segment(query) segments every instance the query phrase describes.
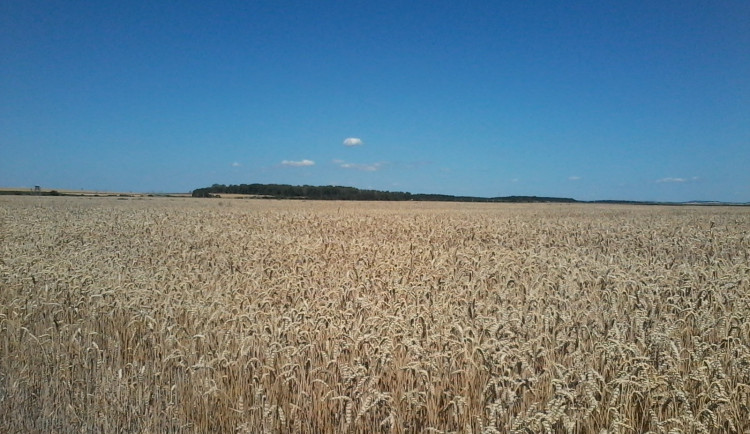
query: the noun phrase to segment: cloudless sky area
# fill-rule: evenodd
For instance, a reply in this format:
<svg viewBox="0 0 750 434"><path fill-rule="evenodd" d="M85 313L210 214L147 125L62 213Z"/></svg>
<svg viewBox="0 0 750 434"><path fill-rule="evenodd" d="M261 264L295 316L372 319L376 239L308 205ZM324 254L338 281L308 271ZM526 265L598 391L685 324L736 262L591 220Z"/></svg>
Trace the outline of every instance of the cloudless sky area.
<svg viewBox="0 0 750 434"><path fill-rule="evenodd" d="M595 199L686 201L691 200L750 201L750 1L738 1L373 1L61 1L7 0L0 2L0 186L145 192L185 192L214 184L271 183L350 186L383 190L480 196L535 195Z"/></svg>

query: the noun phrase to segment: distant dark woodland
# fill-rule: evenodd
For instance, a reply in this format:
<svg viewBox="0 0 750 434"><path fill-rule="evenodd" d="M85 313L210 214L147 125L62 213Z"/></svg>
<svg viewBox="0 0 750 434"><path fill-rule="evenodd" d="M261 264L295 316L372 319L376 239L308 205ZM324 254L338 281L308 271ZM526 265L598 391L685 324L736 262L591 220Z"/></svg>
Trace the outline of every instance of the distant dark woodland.
<svg viewBox="0 0 750 434"><path fill-rule="evenodd" d="M528 196L513 196L489 198L435 194L414 194L406 192L395 192L372 190L363 190L352 187L336 186L296 186L280 184L249 184L231 185L215 184L210 187L197 189L192 192L192 197L218 197L222 194L243 194L266 198L281 199L336 200L369 201L439 201L462 202L543 202L574 203L579 201L571 198L563 198Z"/></svg>

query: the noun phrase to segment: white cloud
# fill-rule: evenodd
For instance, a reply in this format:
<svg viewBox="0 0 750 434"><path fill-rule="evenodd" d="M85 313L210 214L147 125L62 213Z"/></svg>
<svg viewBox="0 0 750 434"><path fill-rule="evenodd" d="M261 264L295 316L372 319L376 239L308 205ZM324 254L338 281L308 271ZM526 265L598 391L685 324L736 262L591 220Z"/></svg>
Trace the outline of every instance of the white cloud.
<svg viewBox="0 0 750 434"><path fill-rule="evenodd" d="M364 144L362 140L360 138L350 137L348 138L347 138L343 141L343 145L348 147L361 146Z"/></svg>
<svg viewBox="0 0 750 434"><path fill-rule="evenodd" d="M234 167L241 167L241 164L240 163L235 161L236 162L231 163L231 166Z"/></svg>
<svg viewBox="0 0 750 434"><path fill-rule="evenodd" d="M658 183L680 183L687 182L687 179L683 178L665 177L667 178L662 178L656 181Z"/></svg>
<svg viewBox="0 0 750 434"><path fill-rule="evenodd" d="M296 167L302 167L311 166L315 165L315 162L311 160L305 159L304 160L298 161L283 160L281 163L283 166Z"/></svg>
<svg viewBox="0 0 750 434"><path fill-rule="evenodd" d="M568 177L568 180L573 181L577 181L582 179L582 177L578 176L572 176Z"/></svg>
<svg viewBox="0 0 750 434"><path fill-rule="evenodd" d="M363 171L367 171L371 172L379 170L383 167L383 163L364 164L350 163L345 162L341 160L334 160L334 163L338 164L342 168L347 169L351 169Z"/></svg>

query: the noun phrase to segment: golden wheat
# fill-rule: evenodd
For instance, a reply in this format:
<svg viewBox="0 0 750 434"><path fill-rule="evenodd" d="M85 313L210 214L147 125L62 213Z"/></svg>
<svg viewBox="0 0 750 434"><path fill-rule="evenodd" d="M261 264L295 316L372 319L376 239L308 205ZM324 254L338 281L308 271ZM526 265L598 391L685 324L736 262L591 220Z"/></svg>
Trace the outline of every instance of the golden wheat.
<svg viewBox="0 0 750 434"><path fill-rule="evenodd" d="M642 207L636 206L306 202L302 201L1 197L0 202L0 432L394 432L576 432L748 432L750 424L750 209L726 207Z"/></svg>

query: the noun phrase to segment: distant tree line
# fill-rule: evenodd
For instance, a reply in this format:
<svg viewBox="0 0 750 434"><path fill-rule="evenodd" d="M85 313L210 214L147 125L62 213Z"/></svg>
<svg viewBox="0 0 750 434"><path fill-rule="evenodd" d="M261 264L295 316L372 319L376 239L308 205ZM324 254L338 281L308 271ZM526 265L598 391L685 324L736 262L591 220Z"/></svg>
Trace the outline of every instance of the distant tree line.
<svg viewBox="0 0 750 434"><path fill-rule="evenodd" d="M272 199L342 200L363 201L432 201L465 202L546 202L573 203L578 201L570 198L563 198L528 196L513 196L489 198L435 194L414 194L406 192L395 192L361 189L342 186L297 186L282 184L249 184L231 185L215 184L210 187L196 189L192 193L192 197L218 197L222 194L235 194L250 195Z"/></svg>
<svg viewBox="0 0 750 434"><path fill-rule="evenodd" d="M56 190L46 191L22 190L0 190L0 195L8 195L31 196L29 195L38 196L66 196L69 194L63 194Z"/></svg>

